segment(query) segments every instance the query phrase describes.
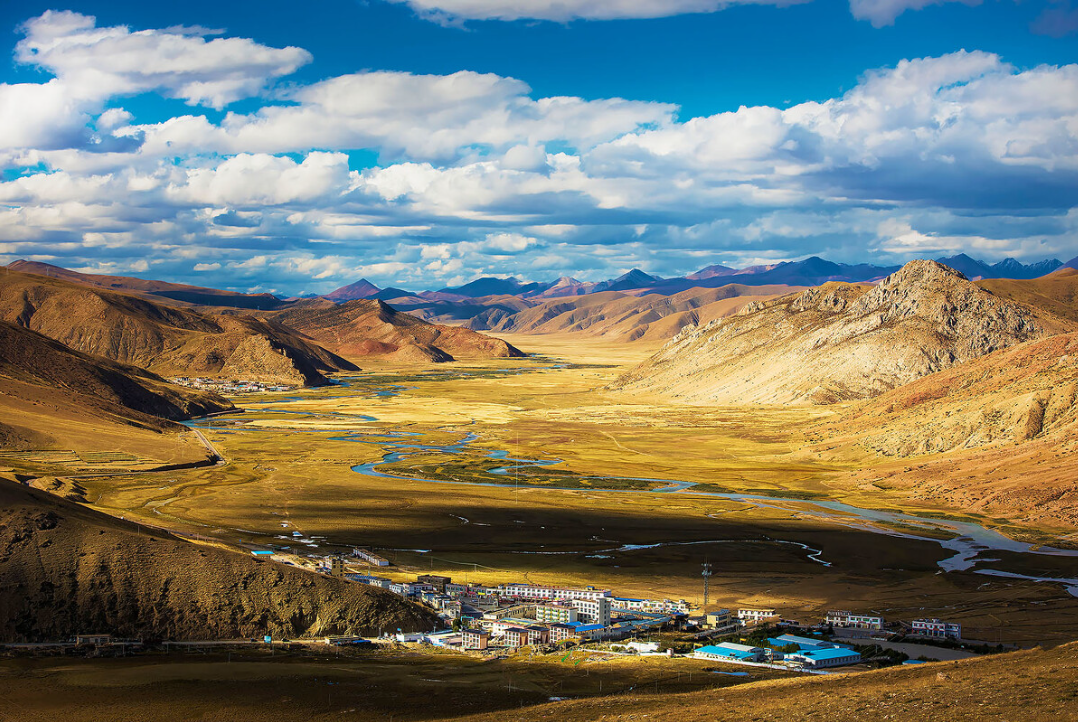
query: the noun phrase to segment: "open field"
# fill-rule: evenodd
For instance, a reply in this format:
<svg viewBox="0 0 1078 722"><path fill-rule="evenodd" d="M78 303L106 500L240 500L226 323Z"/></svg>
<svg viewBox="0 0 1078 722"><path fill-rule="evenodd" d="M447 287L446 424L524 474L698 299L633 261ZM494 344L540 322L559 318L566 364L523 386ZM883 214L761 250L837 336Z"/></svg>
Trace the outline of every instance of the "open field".
<svg viewBox="0 0 1078 722"><path fill-rule="evenodd" d="M144 719L255 720L259 722L328 719L379 720L434 720L487 712L502 714L547 702L552 697L612 696L643 688L663 693L721 689L747 683L793 676L783 672L743 668L689 659L629 659L577 654L567 659L562 655L485 661L458 655L401 650L389 652L277 654L259 651L159 655L122 659L12 659L0 661L0 721L58 720L103 722ZM739 674L713 674L716 668Z"/></svg>
<svg viewBox="0 0 1078 722"><path fill-rule="evenodd" d="M358 545L374 547L394 561L389 577L432 571L486 583L521 580L604 586L620 594L700 600L700 563L715 563L711 606L779 606L787 616L812 620L831 607L875 610L892 619L938 614L964 623L969 637L1022 643L1078 637L1078 601L1060 586L960 572L938 574L937 562L954 554L934 541L883 535L860 527L853 517L836 511L828 518L798 499L836 498L834 481L850 474L851 465L823 461L803 451L799 428L827 410L779 408L758 410L669 407L610 394L600 388L647 350L618 346L510 338L513 344L548 356L415 370L375 370L344 380L349 385L243 399L244 414L215 418L202 428L230 463L212 468L145 475L112 475L80 480L91 506L116 515L249 547L289 546L306 555L337 553ZM748 491L778 498L764 506L688 492L649 493L673 480L701 482L695 491ZM355 473L352 466L377 463L394 450L399 455L376 467L378 473L475 483L450 485ZM1078 559L1038 556L1052 576L1078 577ZM900 500L878 489L853 499L901 509ZM891 530L939 539L951 535L938 529L899 524ZM1029 555L995 556L1004 570L1018 569ZM925 507L944 516L987 522L946 507ZM514 469L517 458L561 462ZM291 532L300 531L314 546L294 545Z"/></svg>

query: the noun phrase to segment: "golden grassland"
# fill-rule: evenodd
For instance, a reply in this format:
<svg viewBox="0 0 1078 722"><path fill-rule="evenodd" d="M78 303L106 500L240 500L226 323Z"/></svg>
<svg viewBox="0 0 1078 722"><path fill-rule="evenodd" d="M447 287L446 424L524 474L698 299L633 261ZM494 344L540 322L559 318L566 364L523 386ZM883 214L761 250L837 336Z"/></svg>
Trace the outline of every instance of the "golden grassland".
<svg viewBox="0 0 1078 722"><path fill-rule="evenodd" d="M521 655L505 660L482 660L455 655L404 650L361 653L305 652L271 656L265 651L196 653L109 659L12 659L0 661L0 720L55 720L105 722L153 719L195 719L213 721L290 722L297 720L459 720L467 722L554 720L585 722L596 720L833 720L837 722L875 720L924 722L944 720L1071 720L1078 714L1078 646L1070 644L1054 648L862 673L838 673L816 678L695 660L547 656L533 659Z"/></svg>
<svg viewBox="0 0 1078 722"><path fill-rule="evenodd" d="M903 509L908 502L885 489L841 491L858 461L825 459L804 450L802 427L830 410L792 408L726 409L665 406L601 390L619 371L646 355L648 348L573 339L507 337L513 344L544 357L414 369L376 369L363 373L348 386L238 399L246 413L215 419L206 435L229 461L223 466L158 474L104 476L80 480L91 506L112 514L243 546L287 545L307 554L338 553L359 545L375 547L394 562L387 575L402 579L424 570L487 583L523 580L571 585L596 584L626 595L701 599L700 564L706 559L717 565L710 598L714 606L777 606L789 616L811 620L833 607L877 610L889 618L911 618L933 613L962 621L970 637L996 641L1031 642L1078 637L1078 601L1057 585L992 578L968 573L937 574L936 562L952 554L934 542L883 536L834 519L826 521L795 499L827 495L861 505ZM504 484L452 485L359 475L350 467L380 460L393 444L454 445L469 433L479 438L457 455L412 449L402 461L378 469L405 476ZM666 483L585 478L603 475L696 481L707 491L744 491L791 498L762 509L739 501L686 494L623 493L628 489L654 489ZM513 463L486 458L494 450L507 451L510 458L561 459L561 464L491 476L485 471ZM1051 576L1078 576L1075 559L1037 558ZM996 523L943 506L907 504L942 514ZM1022 571L1026 558L1002 558L994 567ZM823 566L795 543L822 550ZM297 545L290 537L297 529L316 546ZM619 547L673 542L672 546L624 550ZM392 386L397 395L377 396L374 391ZM571 492L543 487L573 485Z"/></svg>
<svg viewBox="0 0 1078 722"><path fill-rule="evenodd" d="M362 653L314 651L271 655L263 650L142 656L123 659L16 659L0 661L0 719L110 722L137 719L270 720L324 719L405 720L442 719L477 713L516 714L523 708L545 703L553 697L619 696L643 687L664 694L729 688L736 685L790 677L791 673L723 666L692 659L634 659L578 654L486 660L454 654L401 649ZM727 675L710 672L716 668L745 675Z"/></svg>

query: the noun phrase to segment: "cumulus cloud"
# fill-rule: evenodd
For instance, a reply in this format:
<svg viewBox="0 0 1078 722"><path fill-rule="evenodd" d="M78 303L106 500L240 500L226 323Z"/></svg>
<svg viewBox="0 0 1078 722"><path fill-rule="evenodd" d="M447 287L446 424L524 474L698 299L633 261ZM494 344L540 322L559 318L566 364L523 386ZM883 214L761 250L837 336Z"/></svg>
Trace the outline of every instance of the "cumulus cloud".
<svg viewBox="0 0 1078 722"><path fill-rule="evenodd" d="M444 161L455 159L479 146L502 151L522 144L526 148L513 150L511 162L535 165L542 142L561 141L586 149L621 134L671 122L675 107L669 104L611 99L588 101L574 97L530 98L530 87L517 79L465 71L442 76L380 71L340 76L293 90L285 97L294 104L269 106L249 115L229 114L219 126L200 116L186 116L137 129L146 134L146 153L200 152L209 149L224 153L277 153L303 151L312 148L378 148L385 156Z"/></svg>
<svg viewBox="0 0 1078 722"><path fill-rule="evenodd" d="M96 27L91 18L54 12L29 23L19 57L57 75L46 82L0 86L0 163L8 169L0 183L0 261L33 256L84 268L117 268L140 256L162 276L247 290L324 291L364 275L385 286L531 271L596 280L638 266L669 276L716 261L791 258L813 253L860 259L870 250L892 259L968 248L991 258L1010 253L1031 259L1078 252L1074 188L1078 186L1078 65L1018 70L990 53L968 52L911 60L866 73L852 90L828 100L780 108L760 106L679 121L675 105L627 100L537 96L519 79L465 71L441 76L370 70L276 91L271 104L214 120L194 113L143 125L111 95L150 91L196 103L215 104L263 91L266 82L304 59L304 55L228 41L204 30L144 31ZM348 150L377 150L380 164L360 170L350 168ZM93 69L92 61L94 53L118 55ZM170 62L146 57L152 45ZM67 85L86 80L78 93Z"/></svg>
<svg viewBox="0 0 1078 722"><path fill-rule="evenodd" d="M25 36L16 46L16 61L45 69L62 81L69 97L93 100L160 89L166 96L182 99L191 104L221 108L234 101L258 94L270 79L290 74L312 59L307 51L296 47L271 48L245 38L215 38L208 40L190 29L133 31L123 26L98 28L94 17L66 11L49 11L23 24Z"/></svg>

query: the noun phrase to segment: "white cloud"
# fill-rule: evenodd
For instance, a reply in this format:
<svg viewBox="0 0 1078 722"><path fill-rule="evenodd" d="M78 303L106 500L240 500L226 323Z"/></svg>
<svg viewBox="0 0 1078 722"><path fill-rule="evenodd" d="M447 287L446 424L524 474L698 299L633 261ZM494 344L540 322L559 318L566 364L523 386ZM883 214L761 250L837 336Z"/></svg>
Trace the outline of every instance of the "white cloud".
<svg viewBox="0 0 1078 722"><path fill-rule="evenodd" d="M979 5L982 0L850 0L850 9L854 17L861 20L867 20L876 28L892 25L897 17L907 10L919 10L931 5L942 4L948 2L961 2L967 5Z"/></svg>
<svg viewBox="0 0 1078 722"><path fill-rule="evenodd" d="M601 20L666 17L690 13L712 13L734 5L753 4L786 6L805 0L390 0L391 2L406 3L422 16L437 20L503 20L536 19L563 22L580 19Z"/></svg>
<svg viewBox="0 0 1078 722"><path fill-rule="evenodd" d="M199 263L194 265L193 270L199 272L203 272L219 270L222 267L220 263L214 262L212 263Z"/></svg>
<svg viewBox="0 0 1078 722"><path fill-rule="evenodd" d="M670 123L675 107L669 104L612 99L589 101L573 97L531 98L529 86L516 79L464 71L442 76L379 71L340 76L293 90L286 97L296 104L265 107L250 115L229 114L219 127L205 118L189 116L136 128L147 135L145 152L162 155L213 150L224 153L275 153L304 151L313 147L337 149L376 148L388 155L433 160L452 160L480 146L506 150L522 144L531 151L515 150L511 153L517 163L541 163L539 145L559 140L584 149L643 127Z"/></svg>
<svg viewBox="0 0 1078 722"><path fill-rule="evenodd" d="M48 70L62 81L69 97L96 100L159 89L167 96L182 99L189 103L220 108L234 101L259 93L271 79L290 74L312 59L307 51L295 47L273 48L242 38L216 38L208 40L196 33L161 30L133 31L123 26L98 28L94 17L68 12L48 11L22 26L26 36L16 45L16 60Z"/></svg>

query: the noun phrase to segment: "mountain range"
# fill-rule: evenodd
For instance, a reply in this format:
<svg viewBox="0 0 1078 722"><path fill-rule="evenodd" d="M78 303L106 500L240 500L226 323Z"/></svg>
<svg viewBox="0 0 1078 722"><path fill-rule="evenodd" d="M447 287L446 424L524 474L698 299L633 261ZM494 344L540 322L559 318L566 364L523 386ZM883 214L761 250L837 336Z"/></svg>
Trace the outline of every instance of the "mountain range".
<svg viewBox="0 0 1078 722"><path fill-rule="evenodd" d="M460 286L416 293L394 289L380 289L365 279L333 291L325 297L335 301L371 298L386 300L403 297L415 297L430 301L460 300L500 296L540 299L585 295L610 291L653 293L670 295L694 288L713 288L732 283L748 286L780 285L799 286L817 286L830 281L854 282L874 282L898 270L899 266L835 263L815 256L799 261L783 262L737 269L721 265L710 265L684 277L662 278L635 268L611 281L583 282L570 277L563 277L551 282L522 281L516 278L483 277ZM940 263L960 271L970 280L1004 278L1011 279L1028 279L1043 276L1065 265L1055 258L1026 265L1011 257L991 265L964 254L936 259ZM1078 263L1076 257L1069 264Z"/></svg>

